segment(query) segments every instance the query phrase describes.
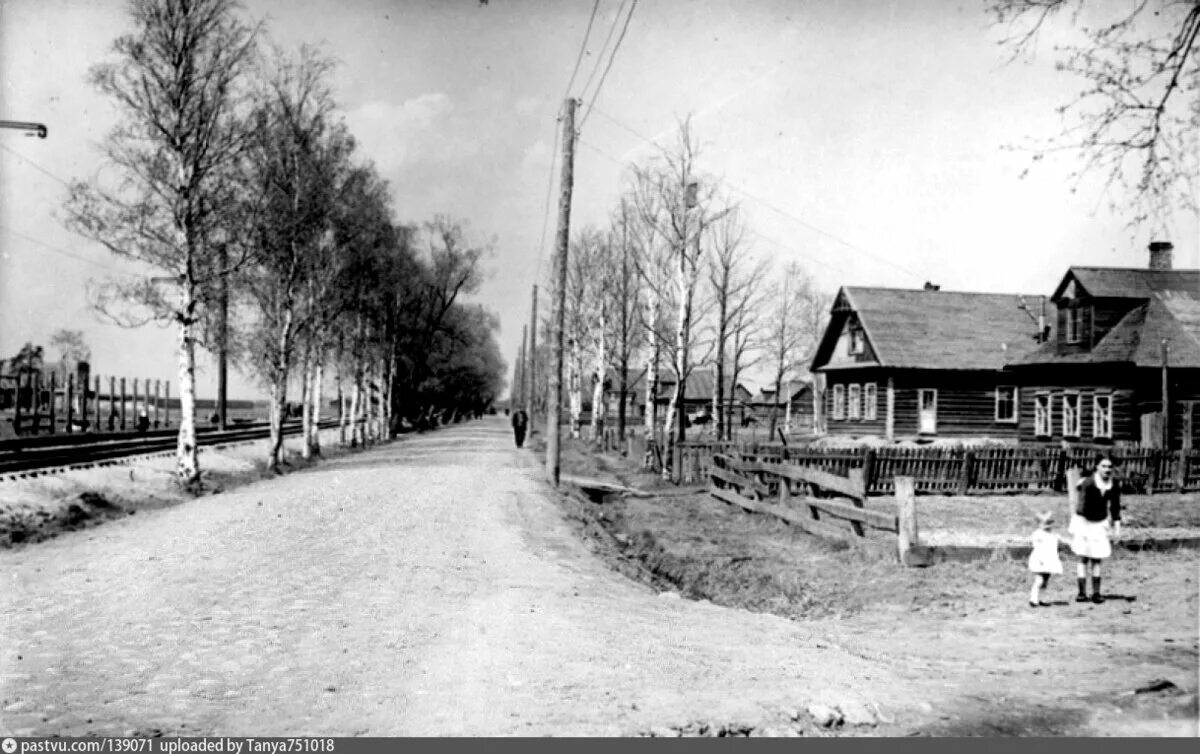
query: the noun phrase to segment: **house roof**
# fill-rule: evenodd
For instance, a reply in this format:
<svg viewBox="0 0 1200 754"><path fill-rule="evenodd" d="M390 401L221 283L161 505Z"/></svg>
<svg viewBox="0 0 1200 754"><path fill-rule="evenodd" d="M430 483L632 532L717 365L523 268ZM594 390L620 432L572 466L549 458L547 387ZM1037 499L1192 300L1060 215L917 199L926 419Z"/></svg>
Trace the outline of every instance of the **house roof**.
<svg viewBox="0 0 1200 754"><path fill-rule="evenodd" d="M811 383L806 380L783 381L781 391L784 397L780 403L793 401L811 389ZM751 402L755 405L771 405L776 404L774 387L763 387Z"/></svg>
<svg viewBox="0 0 1200 754"><path fill-rule="evenodd" d="M1071 266L1060 282L1050 300L1058 301L1072 279L1090 296L1104 298L1148 298L1178 293L1193 297L1200 291L1200 270L1156 270L1136 268L1119 268Z"/></svg>
<svg viewBox="0 0 1200 754"><path fill-rule="evenodd" d="M684 400L713 400L716 382L714 368L694 368L688 376L685 385ZM658 389L658 399L669 399L673 393L676 382L673 374L669 373L660 375ZM750 394L746 388L739 383L731 390L732 376L725 375L726 393L734 393L737 389L741 391L743 400L749 398ZM735 393L734 398L738 397Z"/></svg>
<svg viewBox="0 0 1200 754"><path fill-rule="evenodd" d="M1200 367L1200 270L1158 271L1154 270L1072 267L1054 294L1059 297L1067 283L1073 279L1090 295L1099 297L1140 299L1144 302L1130 310L1090 351L1058 355L1056 342L1049 341L1016 363L1132 363L1137 366L1158 367L1162 365L1161 343L1166 340L1169 347L1168 365L1180 367ZM1116 287L1119 282L1127 285L1122 289Z"/></svg>
<svg viewBox="0 0 1200 754"><path fill-rule="evenodd" d="M1036 324L1021 306L1022 298L1036 301L1037 295L1004 294L847 286L842 288L836 300L833 315L813 363L815 369L827 365L847 315L846 306L857 314L877 359L874 363L859 363L854 366L888 366L892 367L967 370L999 370L1006 362L1036 349Z"/></svg>

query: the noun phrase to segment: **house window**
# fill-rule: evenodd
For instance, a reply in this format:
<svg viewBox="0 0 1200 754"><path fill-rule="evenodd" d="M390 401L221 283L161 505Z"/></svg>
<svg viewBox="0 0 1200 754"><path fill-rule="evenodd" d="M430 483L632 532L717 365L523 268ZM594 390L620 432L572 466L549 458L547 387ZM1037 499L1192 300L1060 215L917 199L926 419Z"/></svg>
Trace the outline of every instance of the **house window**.
<svg viewBox="0 0 1200 754"><path fill-rule="evenodd" d="M834 420L843 420L845 417L845 400L844 385L838 384L833 386L833 410L832 412Z"/></svg>
<svg viewBox="0 0 1200 754"><path fill-rule="evenodd" d="M877 417L877 391L875 383L867 383L864 385L863 402L863 418L866 420L875 420Z"/></svg>
<svg viewBox="0 0 1200 754"><path fill-rule="evenodd" d="M1001 423L1017 423L1017 388L1013 386L998 386L995 391L995 421Z"/></svg>
<svg viewBox="0 0 1200 754"><path fill-rule="evenodd" d="M918 389L918 433L931 434L936 433L937 415L937 389Z"/></svg>
<svg viewBox="0 0 1200 754"><path fill-rule="evenodd" d="M855 324L851 324L849 331L850 340L849 347L850 354L862 354L864 351L864 337L862 328Z"/></svg>
<svg viewBox="0 0 1200 754"><path fill-rule="evenodd" d="M1112 395L1094 395L1093 400L1093 436L1097 438L1112 438Z"/></svg>
<svg viewBox="0 0 1200 754"><path fill-rule="evenodd" d="M1049 437L1051 434L1051 396L1046 393L1040 393L1035 396L1035 434L1040 437Z"/></svg>
<svg viewBox="0 0 1200 754"><path fill-rule="evenodd" d="M1077 343L1081 341L1082 307L1072 304L1066 309L1065 326L1065 339L1067 343Z"/></svg>
<svg viewBox="0 0 1200 754"><path fill-rule="evenodd" d="M1062 405L1063 437L1080 437L1080 397L1078 393L1065 393L1062 397Z"/></svg>
<svg viewBox="0 0 1200 754"><path fill-rule="evenodd" d="M858 384L850 384L848 391L848 418L851 420L859 420L861 417L861 386Z"/></svg>

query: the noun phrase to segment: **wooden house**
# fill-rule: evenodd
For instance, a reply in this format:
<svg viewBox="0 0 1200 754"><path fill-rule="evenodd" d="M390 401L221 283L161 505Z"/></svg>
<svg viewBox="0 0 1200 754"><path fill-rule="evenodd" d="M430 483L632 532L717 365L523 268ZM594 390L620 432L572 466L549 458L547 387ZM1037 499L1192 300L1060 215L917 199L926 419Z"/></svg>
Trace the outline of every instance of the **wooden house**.
<svg viewBox="0 0 1200 754"><path fill-rule="evenodd" d="M1200 270L1173 270L1170 263L1171 244L1151 244L1151 268L1070 267L1051 296L1057 314L1053 335L1035 351L1009 362L1009 372L1020 386L1019 437L1026 441L1135 442L1155 447L1194 448L1199 444L1197 406L1200 402ZM1167 406L1166 434L1163 429L1162 414L1164 392Z"/></svg>
<svg viewBox="0 0 1200 754"><path fill-rule="evenodd" d="M830 435L883 437L887 439L956 438L992 437L1016 440L1019 432L1018 392L1011 374L1004 371L1005 364L1038 348L1038 323L1023 302L1037 296L943 291L927 283L924 289L842 287L836 296L829 321L811 365L812 372L824 377L825 385L820 403L826 431Z"/></svg>
<svg viewBox="0 0 1200 754"><path fill-rule="evenodd" d="M782 382L782 397L776 397L773 384L761 389L751 402L751 414L759 427L769 427L772 411L776 418L776 425L780 427L790 423L792 433L810 434L815 431L814 413L815 409L813 394L814 388L811 380L800 379Z"/></svg>
<svg viewBox="0 0 1200 754"><path fill-rule="evenodd" d="M682 411L688 418L689 425L712 423L716 380L714 367L697 367L692 370L686 381ZM731 396L726 399L726 410L735 425L740 425L748 414L752 393L742 384L731 385L732 379L727 374L725 395ZM675 393L677 383L674 373L668 369L665 373L660 373L655 401L661 417Z"/></svg>
<svg viewBox="0 0 1200 754"><path fill-rule="evenodd" d="M636 370L630 369L626 371L625 379L626 423L630 425L643 421L646 411L645 368ZM608 421L614 426L619 415L621 383L619 370L607 372L605 383L604 394Z"/></svg>

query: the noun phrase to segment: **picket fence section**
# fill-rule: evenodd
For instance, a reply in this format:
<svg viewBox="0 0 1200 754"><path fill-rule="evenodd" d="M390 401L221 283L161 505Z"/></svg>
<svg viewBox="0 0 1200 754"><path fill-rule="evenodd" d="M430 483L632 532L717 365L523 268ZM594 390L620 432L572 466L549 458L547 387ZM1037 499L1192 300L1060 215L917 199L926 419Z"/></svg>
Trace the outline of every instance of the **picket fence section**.
<svg viewBox="0 0 1200 754"><path fill-rule="evenodd" d="M854 468L863 470L868 495L893 495L895 477L912 477L918 492L938 494L996 494L1065 489L1066 470L1073 468L1091 469L1100 448L1075 446L1069 448L1024 446L969 448L923 448L881 447L853 449L699 442L685 442L672 447L670 452L656 452L652 446L645 455L667 465L676 484L708 484L715 455L737 453L743 462L767 462L820 470L846 478ZM1127 447L1109 451L1117 461L1119 477L1125 492L1154 493L1200 490L1200 451Z"/></svg>

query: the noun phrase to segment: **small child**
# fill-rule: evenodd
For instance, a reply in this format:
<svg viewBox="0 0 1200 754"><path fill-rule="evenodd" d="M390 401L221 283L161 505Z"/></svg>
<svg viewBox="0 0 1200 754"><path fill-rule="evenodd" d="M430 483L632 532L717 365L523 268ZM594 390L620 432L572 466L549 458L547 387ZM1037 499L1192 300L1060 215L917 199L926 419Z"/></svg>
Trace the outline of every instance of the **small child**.
<svg viewBox="0 0 1200 754"><path fill-rule="evenodd" d="M1040 590L1047 586L1052 574L1063 574L1062 564L1058 552L1060 537L1051 530L1053 523L1053 512L1047 511L1037 515L1039 526L1033 533L1031 538L1033 547L1029 561L1029 568L1033 575L1033 580L1029 596L1030 607L1049 606L1040 599Z"/></svg>

